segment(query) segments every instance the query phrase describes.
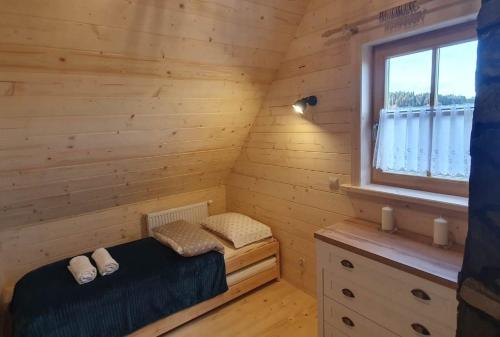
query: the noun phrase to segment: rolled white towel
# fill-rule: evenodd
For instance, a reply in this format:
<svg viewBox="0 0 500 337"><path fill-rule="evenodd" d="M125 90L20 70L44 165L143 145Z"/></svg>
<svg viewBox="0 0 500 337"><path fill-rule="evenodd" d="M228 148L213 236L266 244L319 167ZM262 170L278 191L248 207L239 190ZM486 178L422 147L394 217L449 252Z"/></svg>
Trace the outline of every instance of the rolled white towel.
<svg viewBox="0 0 500 337"><path fill-rule="evenodd" d="M104 248L100 248L95 250L92 257L96 264L99 272L102 276L110 275L119 269L119 265L117 261L112 258L108 251Z"/></svg>
<svg viewBox="0 0 500 337"><path fill-rule="evenodd" d="M88 257L84 256L77 256L70 260L68 268L77 282L81 285L92 281L96 278L97 274L96 268L92 265Z"/></svg>

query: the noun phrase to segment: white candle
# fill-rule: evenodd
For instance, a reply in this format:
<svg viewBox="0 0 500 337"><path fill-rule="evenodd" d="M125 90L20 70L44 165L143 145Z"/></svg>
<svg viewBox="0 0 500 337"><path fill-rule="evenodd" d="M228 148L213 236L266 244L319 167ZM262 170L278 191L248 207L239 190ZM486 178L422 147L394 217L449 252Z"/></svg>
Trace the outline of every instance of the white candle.
<svg viewBox="0 0 500 337"><path fill-rule="evenodd" d="M448 221L442 217L434 219L434 234L433 238L434 244L444 246L448 245L449 241L448 234Z"/></svg>
<svg viewBox="0 0 500 337"><path fill-rule="evenodd" d="M381 229L384 231L390 231L394 230L395 224L394 222L393 209L387 206L382 208Z"/></svg>

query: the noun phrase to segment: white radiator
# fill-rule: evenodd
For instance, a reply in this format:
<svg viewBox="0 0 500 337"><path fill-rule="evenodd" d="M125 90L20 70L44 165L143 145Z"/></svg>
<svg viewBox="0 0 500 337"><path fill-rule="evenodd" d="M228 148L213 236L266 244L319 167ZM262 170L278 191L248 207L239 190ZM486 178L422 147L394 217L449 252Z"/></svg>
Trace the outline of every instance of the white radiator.
<svg viewBox="0 0 500 337"><path fill-rule="evenodd" d="M209 216L208 209L208 205L213 201L207 201L205 202L197 203L184 206L163 211L152 213L147 214L147 220L148 234L152 237L152 230L157 227L168 223L180 220L184 220L191 223L198 224L204 219Z"/></svg>

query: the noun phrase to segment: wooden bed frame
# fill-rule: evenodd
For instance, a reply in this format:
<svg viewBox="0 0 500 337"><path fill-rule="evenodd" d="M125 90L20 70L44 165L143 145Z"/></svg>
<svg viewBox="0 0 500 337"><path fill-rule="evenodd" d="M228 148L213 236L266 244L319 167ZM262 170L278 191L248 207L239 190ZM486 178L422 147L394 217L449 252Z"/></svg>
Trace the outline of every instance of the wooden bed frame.
<svg viewBox="0 0 500 337"><path fill-rule="evenodd" d="M280 266L279 243L275 238L261 246L251 249L240 255L233 256L226 261L226 275L234 272L270 257L276 257L276 263L272 267L258 273L229 287L228 291L213 298L181 311L155 322L140 329L127 336L130 337L155 337L166 333L198 317L271 281L280 279ZM4 331L3 337L7 337L11 336L11 325L10 318L8 314L7 306L12 296L13 287L4 288L2 308L5 314Z"/></svg>
<svg viewBox="0 0 500 337"><path fill-rule="evenodd" d="M226 261L226 274L232 273L269 257L276 256L276 264L271 268L263 271L230 287L228 291L211 299L176 313L149 325L127 336L130 337L154 337L159 336L180 326L208 312L273 280L279 280L280 274L279 243L275 238L272 241L264 245L248 251L241 255L235 256Z"/></svg>

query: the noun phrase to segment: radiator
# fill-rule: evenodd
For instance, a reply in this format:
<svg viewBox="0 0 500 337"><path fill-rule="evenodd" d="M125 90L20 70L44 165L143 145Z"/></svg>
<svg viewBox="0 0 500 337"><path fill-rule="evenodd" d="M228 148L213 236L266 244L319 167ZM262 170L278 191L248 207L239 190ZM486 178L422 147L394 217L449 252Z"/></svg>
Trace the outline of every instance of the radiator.
<svg viewBox="0 0 500 337"><path fill-rule="evenodd" d="M148 233L151 237L153 229L159 226L172 222L180 220L184 220L191 223L199 224L204 219L209 216L208 209L208 205L213 201L207 201L199 203L193 204L180 207L152 213L147 214L147 223Z"/></svg>

